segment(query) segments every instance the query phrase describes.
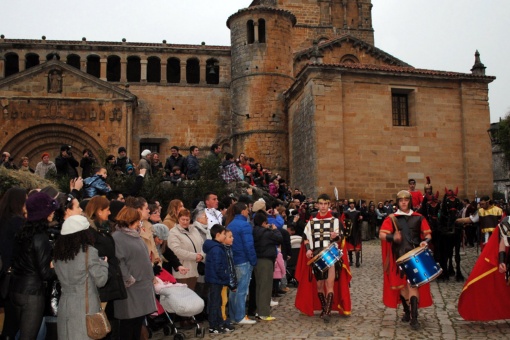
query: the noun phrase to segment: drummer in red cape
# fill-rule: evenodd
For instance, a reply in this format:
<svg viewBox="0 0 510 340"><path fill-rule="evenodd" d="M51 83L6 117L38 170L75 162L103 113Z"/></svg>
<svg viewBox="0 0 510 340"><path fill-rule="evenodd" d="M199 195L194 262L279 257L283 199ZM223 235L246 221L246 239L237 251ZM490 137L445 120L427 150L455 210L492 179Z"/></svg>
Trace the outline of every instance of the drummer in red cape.
<svg viewBox="0 0 510 340"><path fill-rule="evenodd" d="M403 190L397 193L397 200L398 208L397 212L388 216L384 221L380 230L379 237L382 242L383 274L384 278L383 297L383 301L386 306L392 308L397 308L398 304L402 303L404 311L402 322L410 322L412 329L419 329L418 314L418 308L427 307L432 305L432 298L430 292L430 284L426 283L418 288L412 287L406 279L405 273L400 271L396 263L397 259L408 252L418 247L426 247L431 240L431 231L426 219L421 214L414 212L411 208L411 202L412 198L409 191Z"/></svg>
<svg viewBox="0 0 510 340"><path fill-rule="evenodd" d="M314 311L321 311L320 316L327 324L330 320L332 310L338 311L342 315L349 316L351 312L351 303L349 287L351 276L345 248L345 241L343 237L343 223L331 214L330 208L331 204L329 196L322 193L318 198L318 214L309 220L305 228L296 270L296 278L299 283L296 295L295 306L302 312L310 316L314 316ZM317 255L334 243L338 244L338 249L332 249L339 254L342 250L341 259L323 271L314 265L308 265Z"/></svg>

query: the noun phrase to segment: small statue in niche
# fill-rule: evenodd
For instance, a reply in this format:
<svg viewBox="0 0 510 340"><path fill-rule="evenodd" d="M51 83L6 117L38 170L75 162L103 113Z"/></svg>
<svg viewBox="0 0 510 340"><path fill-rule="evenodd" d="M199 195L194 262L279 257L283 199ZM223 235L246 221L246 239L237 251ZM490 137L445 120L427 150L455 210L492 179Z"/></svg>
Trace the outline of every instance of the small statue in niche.
<svg viewBox="0 0 510 340"><path fill-rule="evenodd" d="M60 72L56 70L53 70L49 72L48 77L48 92L51 93L61 93L62 91L62 76Z"/></svg>

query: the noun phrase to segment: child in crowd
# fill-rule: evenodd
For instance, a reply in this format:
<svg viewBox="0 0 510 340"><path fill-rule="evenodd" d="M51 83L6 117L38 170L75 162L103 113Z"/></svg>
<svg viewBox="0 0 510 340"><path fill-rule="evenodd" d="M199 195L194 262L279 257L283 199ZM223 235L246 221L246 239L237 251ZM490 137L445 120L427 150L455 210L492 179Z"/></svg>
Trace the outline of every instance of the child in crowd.
<svg viewBox="0 0 510 340"><path fill-rule="evenodd" d="M175 166L172 168L172 172L169 179L175 185L181 182L182 180L181 168L179 166Z"/></svg>
<svg viewBox="0 0 510 340"><path fill-rule="evenodd" d="M226 236L223 244L225 248L227 257L228 269L229 276L230 278L228 286L224 286L221 293L222 302L221 307L222 317L224 321L224 327L234 330L234 326L232 326L229 316L227 315L227 311L226 306L228 302L228 291L229 289L235 292L237 288L237 280L235 268L233 258L233 253L231 248L234 239L232 231L227 229L226 232Z"/></svg>
<svg viewBox="0 0 510 340"><path fill-rule="evenodd" d="M276 295L280 289L280 284L281 280L286 274L286 270L283 257L281 250L281 245L279 245L277 249L277 255L274 268L273 279L273 295Z"/></svg>
<svg viewBox="0 0 510 340"><path fill-rule="evenodd" d="M205 282L209 283L208 306L209 334L223 334L232 329L224 326L224 322L221 313L221 293L224 286L230 284L230 276L228 272L228 262L225 248L222 244L226 237L225 228L217 223L210 229L212 240L206 240L203 246L203 250L206 254L205 277Z"/></svg>

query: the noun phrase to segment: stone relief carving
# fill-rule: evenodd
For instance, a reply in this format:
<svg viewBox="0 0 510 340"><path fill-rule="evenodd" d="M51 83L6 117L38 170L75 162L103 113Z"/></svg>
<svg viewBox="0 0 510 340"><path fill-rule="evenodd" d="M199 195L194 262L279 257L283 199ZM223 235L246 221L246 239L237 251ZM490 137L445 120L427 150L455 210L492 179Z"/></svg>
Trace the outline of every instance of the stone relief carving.
<svg viewBox="0 0 510 340"><path fill-rule="evenodd" d="M62 91L62 85L63 81L62 72L58 70L54 69L55 70L51 70L48 74L48 93L61 93Z"/></svg>

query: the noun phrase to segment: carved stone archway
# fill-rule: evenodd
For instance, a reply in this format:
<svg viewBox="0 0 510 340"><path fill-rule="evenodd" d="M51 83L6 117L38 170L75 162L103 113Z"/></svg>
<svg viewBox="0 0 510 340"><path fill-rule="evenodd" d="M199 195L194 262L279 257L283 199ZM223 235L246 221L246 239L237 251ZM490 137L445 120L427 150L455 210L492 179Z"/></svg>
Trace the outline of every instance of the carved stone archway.
<svg viewBox="0 0 510 340"><path fill-rule="evenodd" d="M100 152L104 147L97 140L81 129L69 125L61 124L42 124L25 129L18 133L13 137L4 145L3 149L10 152L11 156L17 161L21 157L25 156L29 157L31 166L34 167L41 159L42 153L47 152L50 154L50 159L53 160L58 156L62 145L72 145L73 153L76 159L80 161L82 154L82 150L86 148L90 149L96 157L99 156Z"/></svg>

